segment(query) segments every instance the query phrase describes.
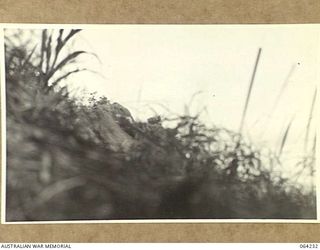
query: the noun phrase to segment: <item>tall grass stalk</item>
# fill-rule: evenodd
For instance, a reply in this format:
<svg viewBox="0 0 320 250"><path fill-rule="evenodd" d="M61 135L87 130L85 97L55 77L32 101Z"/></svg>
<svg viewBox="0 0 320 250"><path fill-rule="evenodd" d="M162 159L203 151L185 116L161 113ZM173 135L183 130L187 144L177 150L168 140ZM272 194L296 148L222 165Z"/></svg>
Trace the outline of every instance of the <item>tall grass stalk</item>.
<svg viewBox="0 0 320 250"><path fill-rule="evenodd" d="M313 98L312 101L308 118L308 120L306 128L306 132L304 142L304 149L305 155L307 152L308 142L309 140L310 128L313 115L317 93L317 89L316 87L313 94Z"/></svg>
<svg viewBox="0 0 320 250"><path fill-rule="evenodd" d="M263 49L259 48L255 64L251 79L247 95L245 105L241 119L239 131L239 134L243 133L242 132L245 121L245 119L249 103L253 86L257 70L258 65L260 58L260 57L262 50Z"/></svg>
<svg viewBox="0 0 320 250"><path fill-rule="evenodd" d="M293 64L291 67L291 68L285 80L282 85L280 90L277 96L273 106L271 110L272 113L274 112L278 105L282 96L286 89L289 83L290 79L292 76L296 68L296 64ZM270 115L272 116L272 114Z"/></svg>
<svg viewBox="0 0 320 250"><path fill-rule="evenodd" d="M272 121L275 111L285 91L286 90L290 80L296 68L296 64L293 64L290 69L284 81L278 94L272 107L270 110L270 112L267 116L268 119L267 120L264 125L264 129L261 132L259 136L261 138L264 136L266 131L268 131L269 125L270 125L270 121ZM259 120L255 122L257 123Z"/></svg>

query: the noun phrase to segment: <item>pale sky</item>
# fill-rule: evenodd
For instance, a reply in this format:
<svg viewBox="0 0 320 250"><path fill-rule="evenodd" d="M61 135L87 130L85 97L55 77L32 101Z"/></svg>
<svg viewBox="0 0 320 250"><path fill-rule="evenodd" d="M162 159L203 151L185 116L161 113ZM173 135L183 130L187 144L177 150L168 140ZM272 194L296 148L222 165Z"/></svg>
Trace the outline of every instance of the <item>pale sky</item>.
<svg viewBox="0 0 320 250"><path fill-rule="evenodd" d="M70 79L76 87L85 88L90 92L96 91L100 95L104 95L110 99L127 107L135 118L143 120L154 115L154 109L157 113L166 115L168 111L160 105L165 105L173 112L182 114L194 94L201 91L193 100L190 110L193 114L205 107L207 111L202 118L208 125L212 123L237 131L239 126L247 92L258 50L263 48L249 105L244 133L259 145L265 145L274 149L290 120L294 118L289 135L286 151L289 157L300 155L314 91L317 84L320 27L316 25L121 25L90 26L80 33L80 37L76 42L76 48L89 50L99 56L101 64L94 57L83 56L81 62L90 68L103 74L104 78L88 73L82 73ZM287 86L273 112L271 112L282 87L286 81Z"/></svg>

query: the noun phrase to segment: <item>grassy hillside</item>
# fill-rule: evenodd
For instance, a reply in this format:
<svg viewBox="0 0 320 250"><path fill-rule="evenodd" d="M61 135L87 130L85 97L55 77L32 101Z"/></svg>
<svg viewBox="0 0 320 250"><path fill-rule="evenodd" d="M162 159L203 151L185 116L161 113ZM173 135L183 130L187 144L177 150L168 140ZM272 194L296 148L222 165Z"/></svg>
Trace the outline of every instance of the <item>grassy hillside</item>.
<svg viewBox="0 0 320 250"><path fill-rule="evenodd" d="M282 163L274 154L265 155L256 147L245 141L241 134L218 127L206 127L197 116L181 115L170 121L175 126L170 128L164 126L165 118L155 117L145 122L137 122L121 104L113 103L106 97L99 98L92 96L89 103L85 103L71 96L67 87L61 87L60 82L67 81L70 75L84 70L74 63L79 56L86 56L86 51L73 51L66 53L65 48L80 30L62 31L53 31L43 30L36 47L29 43L17 43L13 34L6 37L7 172L6 219L10 221L42 220L123 219L152 218L252 218L256 219L315 218L316 214L314 189L307 191L295 183L283 178L271 170Z"/></svg>

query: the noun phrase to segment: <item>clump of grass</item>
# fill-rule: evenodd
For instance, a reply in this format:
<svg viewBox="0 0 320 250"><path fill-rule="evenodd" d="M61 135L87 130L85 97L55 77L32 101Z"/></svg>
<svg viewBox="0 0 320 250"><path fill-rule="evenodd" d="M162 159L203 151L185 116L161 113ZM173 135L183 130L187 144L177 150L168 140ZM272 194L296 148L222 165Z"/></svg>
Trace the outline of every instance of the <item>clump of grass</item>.
<svg viewBox="0 0 320 250"><path fill-rule="evenodd" d="M241 134L218 127L207 127L199 120L199 114L193 116L189 113L175 116L169 121L176 125L167 129L160 120L152 123L129 120L113 109L112 103L105 97L97 98L93 95L88 106L70 97L68 87L59 88L59 79L76 72L77 68L61 75L63 68L85 52L81 51L73 52L58 60L66 44L80 31L76 30L66 32L60 29L55 39L53 33L46 30L42 32L40 53L32 48L31 52L16 54L15 50L22 50L6 42L7 130L8 138L6 214L8 221L98 219L179 218L273 218L315 218L315 204L313 195L301 193L300 189L290 185L289 181L270 171L270 165L277 164L250 143L244 140ZM130 138L130 148L113 147L119 138ZM242 126L250 97L250 93L247 99Z"/></svg>

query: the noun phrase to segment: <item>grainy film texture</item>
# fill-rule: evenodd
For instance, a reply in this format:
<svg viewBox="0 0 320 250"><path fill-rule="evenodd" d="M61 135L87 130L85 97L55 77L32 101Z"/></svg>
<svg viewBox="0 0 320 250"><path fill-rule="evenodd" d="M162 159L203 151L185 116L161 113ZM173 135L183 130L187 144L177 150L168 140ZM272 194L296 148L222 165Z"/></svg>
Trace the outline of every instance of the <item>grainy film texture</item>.
<svg viewBox="0 0 320 250"><path fill-rule="evenodd" d="M316 147L315 107L317 92L314 77L316 70L315 42L316 32L311 28L280 27L184 26L124 26L111 25L92 29L17 29L9 28L5 30L5 68L7 155L6 176L6 222L40 221L151 219L316 219L315 157Z"/></svg>

